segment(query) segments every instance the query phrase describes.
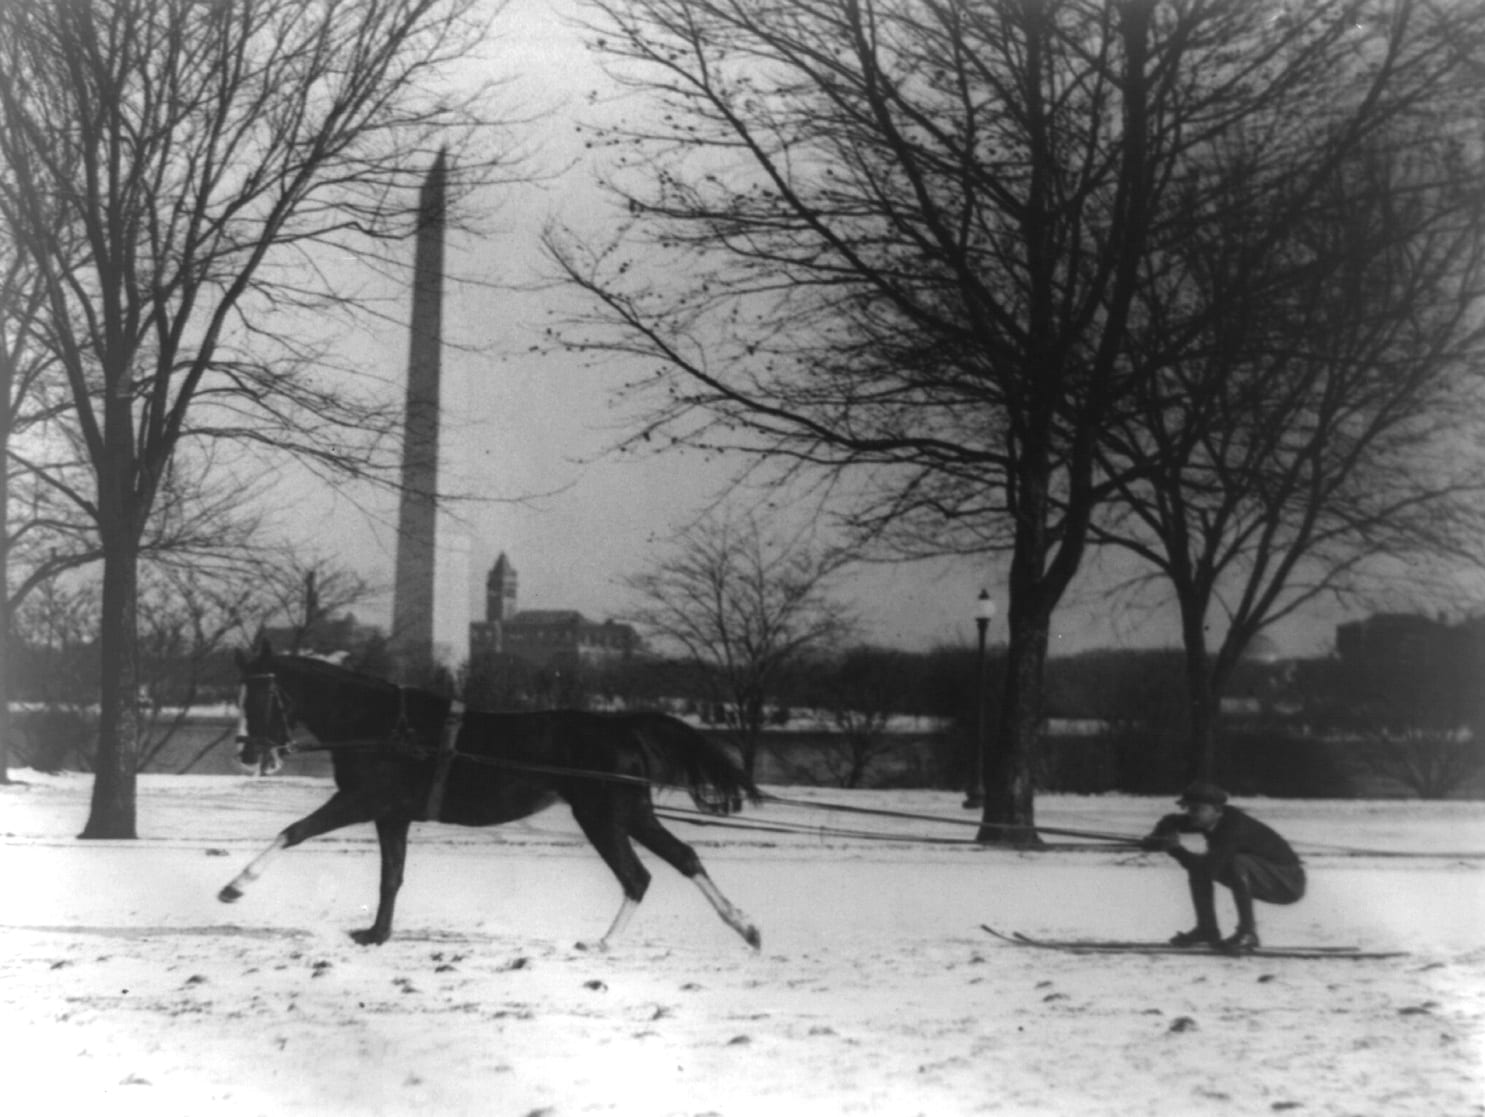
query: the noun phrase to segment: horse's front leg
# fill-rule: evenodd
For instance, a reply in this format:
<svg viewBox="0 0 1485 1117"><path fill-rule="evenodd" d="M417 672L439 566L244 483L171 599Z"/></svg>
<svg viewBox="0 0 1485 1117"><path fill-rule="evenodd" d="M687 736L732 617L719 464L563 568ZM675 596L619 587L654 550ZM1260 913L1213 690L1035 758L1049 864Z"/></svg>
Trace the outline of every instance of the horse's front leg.
<svg viewBox="0 0 1485 1117"><path fill-rule="evenodd" d="M369 928L351 933L353 940L363 945L380 945L390 937L395 901L403 880L410 820L403 818L384 818L376 820L381 859L379 904L373 925Z"/></svg>
<svg viewBox="0 0 1485 1117"><path fill-rule="evenodd" d="M321 807L283 830L268 847L219 892L218 897L222 902L234 902L241 898L248 885L260 876L271 859L283 850L296 845L312 837L350 825L374 820L375 809L370 801L363 796L338 792Z"/></svg>

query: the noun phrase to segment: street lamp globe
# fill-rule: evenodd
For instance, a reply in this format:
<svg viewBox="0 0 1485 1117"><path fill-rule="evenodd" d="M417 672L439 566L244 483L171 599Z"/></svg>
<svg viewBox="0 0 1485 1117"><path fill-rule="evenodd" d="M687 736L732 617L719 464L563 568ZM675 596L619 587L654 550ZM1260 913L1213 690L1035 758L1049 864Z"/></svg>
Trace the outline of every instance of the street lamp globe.
<svg viewBox="0 0 1485 1117"><path fill-rule="evenodd" d="M982 627L987 626L996 614L996 604L993 598L989 595L988 590L982 589L977 598L975 617L977 625Z"/></svg>

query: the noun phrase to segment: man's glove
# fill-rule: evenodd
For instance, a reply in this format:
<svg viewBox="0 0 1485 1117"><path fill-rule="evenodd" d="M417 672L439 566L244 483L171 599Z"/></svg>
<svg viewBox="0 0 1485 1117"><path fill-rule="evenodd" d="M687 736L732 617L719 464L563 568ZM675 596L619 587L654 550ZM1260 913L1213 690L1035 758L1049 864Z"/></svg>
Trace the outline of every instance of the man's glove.
<svg viewBox="0 0 1485 1117"><path fill-rule="evenodd" d="M1181 846L1177 834L1185 820L1184 814L1169 814L1160 819L1150 834L1140 841L1141 849L1151 852L1169 852Z"/></svg>

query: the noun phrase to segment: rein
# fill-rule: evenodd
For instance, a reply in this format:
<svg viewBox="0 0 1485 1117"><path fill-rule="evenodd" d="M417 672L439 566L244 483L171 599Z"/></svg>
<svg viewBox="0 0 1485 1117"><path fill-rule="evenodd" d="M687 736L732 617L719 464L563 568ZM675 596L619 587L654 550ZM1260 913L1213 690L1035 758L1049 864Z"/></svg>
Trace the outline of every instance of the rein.
<svg viewBox="0 0 1485 1117"><path fill-rule="evenodd" d="M576 776L590 779L649 786L654 786L656 782L646 777L617 773L610 773L517 761L456 750L452 750L448 756L478 764L509 770L543 775ZM411 748L397 750L387 747L397 742L394 738L376 739L351 739L339 741L297 744L283 746L285 753L351 751L400 751L416 759L444 756L443 749Z"/></svg>

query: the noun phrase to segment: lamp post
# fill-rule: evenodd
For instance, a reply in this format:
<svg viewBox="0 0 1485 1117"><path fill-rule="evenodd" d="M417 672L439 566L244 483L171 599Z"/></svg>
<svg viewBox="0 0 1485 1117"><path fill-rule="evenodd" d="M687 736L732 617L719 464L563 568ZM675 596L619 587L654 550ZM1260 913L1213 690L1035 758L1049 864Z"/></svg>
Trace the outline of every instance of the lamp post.
<svg viewBox="0 0 1485 1117"><path fill-rule="evenodd" d="M985 668L987 631L996 611L996 605L986 589L982 589L977 598L975 614L977 633L977 650L975 688L975 731L969 783L963 807L967 809L980 809L984 802L984 777L986 742L986 697Z"/></svg>

